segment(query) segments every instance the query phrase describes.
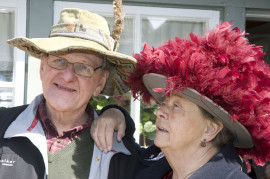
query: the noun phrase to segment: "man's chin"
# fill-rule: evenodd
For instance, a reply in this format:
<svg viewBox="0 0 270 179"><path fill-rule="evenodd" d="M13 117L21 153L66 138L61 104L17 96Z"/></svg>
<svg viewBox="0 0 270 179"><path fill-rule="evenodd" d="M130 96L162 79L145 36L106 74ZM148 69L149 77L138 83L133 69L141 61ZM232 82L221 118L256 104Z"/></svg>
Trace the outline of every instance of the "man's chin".
<svg viewBox="0 0 270 179"><path fill-rule="evenodd" d="M67 111L71 111L75 109L76 107L76 103L75 101L77 100L73 100L69 98L63 98L65 99L57 97L56 97L54 98L50 98L46 99L46 104L50 106L53 110L61 112Z"/></svg>

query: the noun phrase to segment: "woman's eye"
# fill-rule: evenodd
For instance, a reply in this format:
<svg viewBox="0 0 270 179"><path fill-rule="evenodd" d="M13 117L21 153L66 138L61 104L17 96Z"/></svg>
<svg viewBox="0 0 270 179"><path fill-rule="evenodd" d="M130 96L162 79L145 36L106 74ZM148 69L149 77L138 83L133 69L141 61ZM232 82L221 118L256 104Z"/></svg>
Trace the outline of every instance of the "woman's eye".
<svg viewBox="0 0 270 179"><path fill-rule="evenodd" d="M179 105L175 103L174 102L174 107L179 107Z"/></svg>

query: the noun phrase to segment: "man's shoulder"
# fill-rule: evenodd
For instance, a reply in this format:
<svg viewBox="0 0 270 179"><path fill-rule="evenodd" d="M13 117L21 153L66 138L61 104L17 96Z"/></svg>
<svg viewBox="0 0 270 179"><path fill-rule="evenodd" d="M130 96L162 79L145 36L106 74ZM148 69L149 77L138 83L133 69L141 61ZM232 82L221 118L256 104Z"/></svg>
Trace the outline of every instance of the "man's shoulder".
<svg viewBox="0 0 270 179"><path fill-rule="evenodd" d="M10 123L14 121L20 113L26 109L28 105L23 105L21 106L20 106L9 108L4 109L0 110L0 132L6 129L10 124Z"/></svg>
<svg viewBox="0 0 270 179"><path fill-rule="evenodd" d="M1 118L2 116L3 115L7 114L11 115L14 115L19 114L24 110L26 109L28 105L21 105L23 106L18 106L9 108L1 109L0 112Z"/></svg>

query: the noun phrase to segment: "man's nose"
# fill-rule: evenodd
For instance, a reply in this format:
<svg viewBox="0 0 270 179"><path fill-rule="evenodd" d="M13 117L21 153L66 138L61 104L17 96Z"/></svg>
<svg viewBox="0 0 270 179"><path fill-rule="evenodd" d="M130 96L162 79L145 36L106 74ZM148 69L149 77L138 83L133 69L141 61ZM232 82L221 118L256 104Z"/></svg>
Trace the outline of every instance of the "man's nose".
<svg viewBox="0 0 270 179"><path fill-rule="evenodd" d="M76 79L76 74L74 70L73 64L69 63L68 64L68 65L66 69L64 70L62 74L64 79L67 81L73 80Z"/></svg>

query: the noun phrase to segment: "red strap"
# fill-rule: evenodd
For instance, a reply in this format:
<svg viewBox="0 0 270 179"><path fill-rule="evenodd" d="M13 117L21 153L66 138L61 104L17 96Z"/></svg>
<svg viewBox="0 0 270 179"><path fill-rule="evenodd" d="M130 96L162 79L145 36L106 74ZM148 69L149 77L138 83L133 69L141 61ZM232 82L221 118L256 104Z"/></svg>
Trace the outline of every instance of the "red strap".
<svg viewBox="0 0 270 179"><path fill-rule="evenodd" d="M170 172L168 172L165 176L164 175L162 179L172 179L173 173L172 169Z"/></svg>
<svg viewBox="0 0 270 179"><path fill-rule="evenodd" d="M113 149L111 151L111 152L115 153L118 152Z"/></svg>
<svg viewBox="0 0 270 179"><path fill-rule="evenodd" d="M31 131L34 127L35 128L36 125L38 121L37 112L34 119L35 120L33 120L31 125L30 126L27 130L27 131Z"/></svg>

